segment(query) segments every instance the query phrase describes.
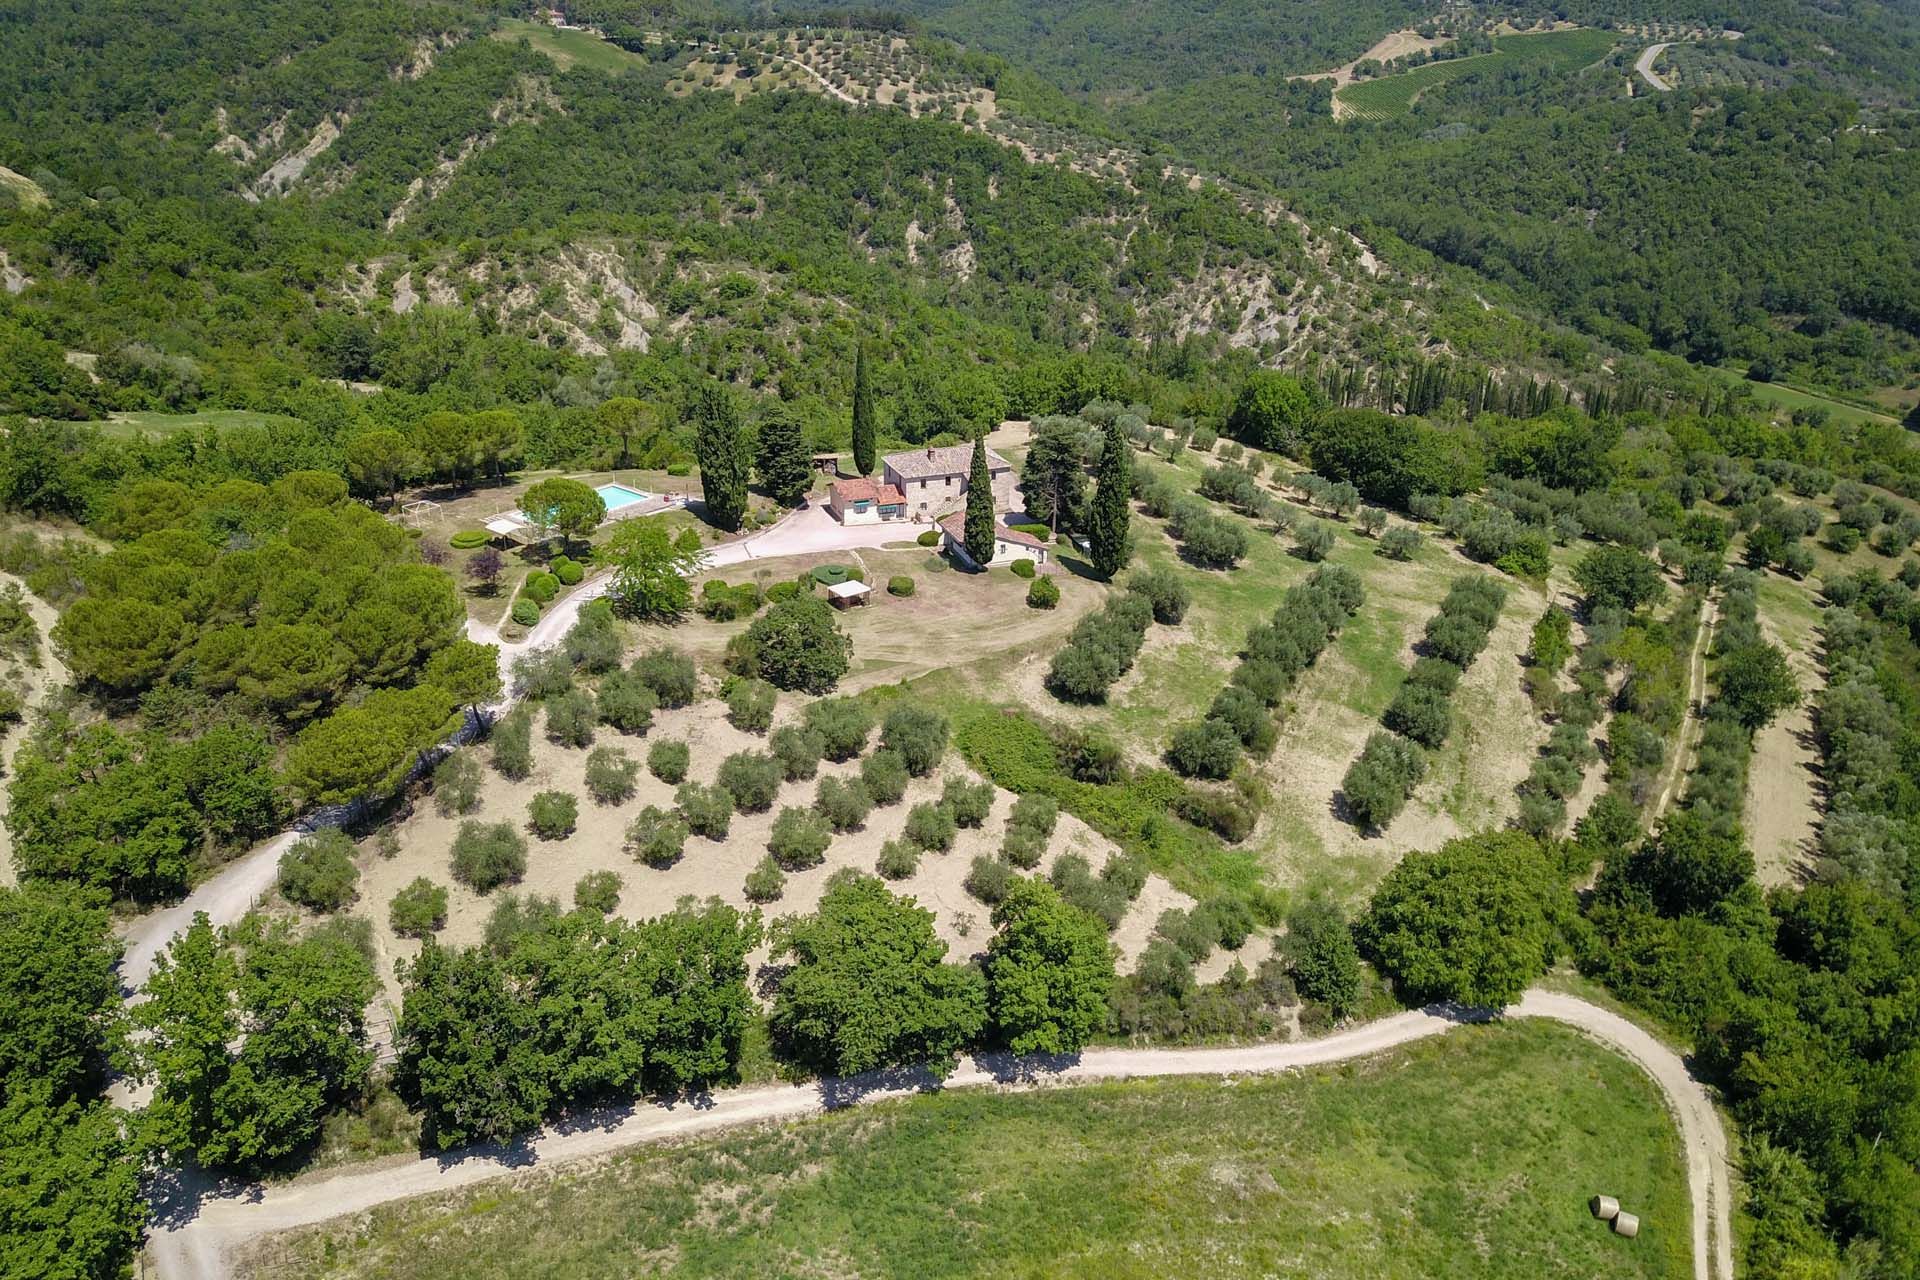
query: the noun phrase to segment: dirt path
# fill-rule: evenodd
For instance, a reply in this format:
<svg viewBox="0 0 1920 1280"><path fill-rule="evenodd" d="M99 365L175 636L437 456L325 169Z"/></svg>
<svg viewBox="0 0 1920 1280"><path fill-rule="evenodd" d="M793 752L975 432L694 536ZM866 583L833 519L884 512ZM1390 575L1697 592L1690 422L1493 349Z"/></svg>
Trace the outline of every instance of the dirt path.
<svg viewBox="0 0 1920 1280"><path fill-rule="evenodd" d="M999 1056L974 1059L942 1084L919 1073L727 1091L690 1105L641 1103L564 1131L544 1133L521 1149L436 1157L283 1186L230 1188L185 1208L160 1210L149 1246L155 1274L163 1280L216 1280L233 1274L234 1256L256 1237L364 1211L396 1200L465 1188L537 1164L552 1164L610 1153L642 1143L695 1137L738 1126L798 1119L841 1106L906 1097L936 1087L1032 1088L1061 1083L1171 1076L1234 1076L1297 1069L1371 1055L1445 1032L1486 1015L1434 1007L1396 1015L1318 1040L1225 1048L1089 1050L1065 1066L1037 1070ZM1618 1015L1569 995L1533 990L1505 1013L1510 1017L1539 1017L1569 1024L1643 1068L1662 1092L1681 1132L1690 1189L1695 1280L1732 1280L1730 1192L1726 1137L1707 1090L1689 1075L1682 1059L1652 1035Z"/></svg>
<svg viewBox="0 0 1920 1280"><path fill-rule="evenodd" d="M58 618L57 610L30 592L14 575L0 573L0 588L9 583L21 586L25 605L38 631L40 642L40 664L36 667L20 666L23 700L21 719L0 738L0 777L10 776L14 757L25 739L34 714L50 691L65 686L70 675L51 642L50 633ZM0 885L13 885L19 880L12 859L11 833L4 824L11 792L0 785Z"/></svg>
<svg viewBox="0 0 1920 1280"><path fill-rule="evenodd" d="M1782 644L1805 695L1797 706L1776 718L1754 736L1742 822L1755 856L1756 878L1763 887L1794 884L1814 857L1819 815L1823 807L1819 778L1821 758L1812 722L1813 700L1824 686L1824 675L1812 657ZM1768 639L1779 645L1780 637L1764 619L1761 626Z"/></svg>
<svg viewBox="0 0 1920 1280"><path fill-rule="evenodd" d="M1658 92L1670 92L1673 86L1653 70L1654 64L1673 42L1654 43L1644 50L1635 62L1634 69L1647 85Z"/></svg>
<svg viewBox="0 0 1920 1280"><path fill-rule="evenodd" d="M1679 785L1698 740L1705 695L1705 659L1717 618L1717 602L1709 601L1703 610L1690 659L1688 703L1687 710L1667 764L1660 791L1648 811L1648 826L1656 825L1678 794Z"/></svg>

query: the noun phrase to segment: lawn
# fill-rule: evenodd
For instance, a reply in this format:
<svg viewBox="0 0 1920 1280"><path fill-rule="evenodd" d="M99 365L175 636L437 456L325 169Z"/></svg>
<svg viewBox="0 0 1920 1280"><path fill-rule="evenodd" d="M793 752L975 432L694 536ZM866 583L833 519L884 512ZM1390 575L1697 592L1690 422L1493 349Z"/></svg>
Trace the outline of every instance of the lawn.
<svg viewBox="0 0 1920 1280"><path fill-rule="evenodd" d="M1745 386L1762 403L1789 412L1807 407L1827 411L1835 422L1853 425L1897 425L1896 417L1809 390L1779 382L1759 382L1746 378L1744 370L1721 367L1710 367L1710 372L1728 384Z"/></svg>
<svg viewBox="0 0 1920 1280"><path fill-rule="evenodd" d="M1131 1082L1010 1095L965 1090L860 1108L795 1124L637 1152L595 1165L529 1173L268 1240L238 1261L237 1274L252 1277L547 1277L845 1275L880 1277L1067 1276L1528 1277L1686 1277L1690 1271L1688 1211L1679 1142L1657 1093L1637 1068L1557 1025L1528 1023L1470 1028L1351 1065L1222 1085L1214 1080ZM1643 1220L1641 1237L1624 1241L1587 1216L1584 1200L1596 1191L1615 1195Z"/></svg>
<svg viewBox="0 0 1920 1280"><path fill-rule="evenodd" d="M523 39L564 69L577 66L608 73L616 73L647 67L648 60L586 31L557 29L549 25L504 17L493 34L495 39L511 42Z"/></svg>
<svg viewBox="0 0 1920 1280"><path fill-rule="evenodd" d="M1431 88L1473 72L1508 66L1533 66L1564 73L1586 67L1606 56L1617 42L1612 33L1587 29L1565 30L1507 36L1496 39L1494 52L1426 64L1400 74L1356 83L1340 89L1337 96L1347 118L1364 121L1384 119L1407 114L1419 96Z"/></svg>

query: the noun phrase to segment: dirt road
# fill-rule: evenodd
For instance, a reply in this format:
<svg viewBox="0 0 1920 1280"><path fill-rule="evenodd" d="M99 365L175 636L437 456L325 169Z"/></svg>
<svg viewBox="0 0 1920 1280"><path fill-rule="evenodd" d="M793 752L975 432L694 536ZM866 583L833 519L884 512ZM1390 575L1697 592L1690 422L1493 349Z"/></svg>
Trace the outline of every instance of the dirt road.
<svg viewBox="0 0 1920 1280"><path fill-rule="evenodd" d="M26 590L24 582L10 574L0 573L0 586L11 583L21 586L25 606L39 633L39 665L34 667L20 666L23 700L21 716L0 738L0 776L10 776L14 757L27 736L36 712L50 691L64 687L69 679L69 673L51 640L51 631L58 619L58 612L42 599ZM0 885L17 884L18 876L12 861L12 834L3 824L10 800L10 791L0 786Z"/></svg>
<svg viewBox="0 0 1920 1280"><path fill-rule="evenodd" d="M1710 601L1704 606L1690 658L1687 708L1665 769L1661 789L1648 811L1648 826L1656 825L1678 795L1680 781L1689 763L1700 733L1700 715L1704 706L1706 674L1705 661L1717 617L1717 603Z"/></svg>
<svg viewBox="0 0 1920 1280"><path fill-rule="evenodd" d="M429 1158L287 1186L231 1188L179 1209L160 1208L148 1250L159 1280L218 1280L231 1274L233 1254L254 1237L324 1221L409 1197L459 1189L525 1168L602 1155L642 1143L700 1136L736 1126L796 1119L839 1107L911 1095L935 1087L1032 1088L1062 1083L1172 1076L1233 1076L1298 1069L1372 1055L1488 1017L1483 1013L1437 1008L1402 1013L1318 1040L1223 1048L1090 1050L1058 1070L1023 1070L1002 1056L973 1059L942 1084L922 1074L731 1090L693 1104L639 1103L594 1125L544 1133L520 1150ZM1694 1280L1733 1280L1727 1141L1710 1097L1672 1050L1624 1018L1570 995L1534 990L1506 1012L1506 1016L1547 1018L1573 1026L1642 1067L1660 1089L1680 1129L1691 1197Z"/></svg>

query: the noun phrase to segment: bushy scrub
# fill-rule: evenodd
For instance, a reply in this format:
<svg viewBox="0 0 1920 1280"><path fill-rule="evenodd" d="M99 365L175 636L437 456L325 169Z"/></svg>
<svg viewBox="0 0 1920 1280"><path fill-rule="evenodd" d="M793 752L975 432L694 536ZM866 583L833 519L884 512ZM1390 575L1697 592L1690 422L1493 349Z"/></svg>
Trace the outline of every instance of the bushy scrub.
<svg viewBox="0 0 1920 1280"><path fill-rule="evenodd" d="M1423 541L1423 536L1417 529L1409 525L1399 525L1385 531L1380 537L1377 548L1378 552L1388 558L1401 561L1411 560L1418 551Z"/></svg>
<svg viewBox="0 0 1920 1280"><path fill-rule="evenodd" d="M1191 602L1191 594L1182 577L1176 570L1162 567L1135 571L1127 581L1127 590L1141 596L1148 601L1154 622L1172 627L1181 623Z"/></svg>
<svg viewBox="0 0 1920 1280"><path fill-rule="evenodd" d="M648 752L647 763L648 770L655 778L670 785L677 785L685 779L690 765L690 748L686 742L675 740L663 740L653 743Z"/></svg>
<svg viewBox="0 0 1920 1280"><path fill-rule="evenodd" d="M1030 830L1042 838L1050 837L1057 823L1058 811L1057 801L1046 795L1034 792L1019 796L1013 804L1010 813L1010 826Z"/></svg>
<svg viewBox="0 0 1920 1280"><path fill-rule="evenodd" d="M692 658L672 647L659 647L637 657L628 670L655 692L660 707L672 709L689 705L698 694L698 676Z"/></svg>
<svg viewBox="0 0 1920 1280"><path fill-rule="evenodd" d="M775 817L767 847L776 862L785 870L801 870L820 865L833 838L833 829L824 815L813 809L789 806L781 809Z"/></svg>
<svg viewBox="0 0 1920 1280"><path fill-rule="evenodd" d="M1131 592L1110 599L1101 610L1082 619L1070 633L1066 645L1054 655L1046 681L1048 689L1067 702L1096 702L1104 699L1107 689L1131 668L1143 642L1145 631L1152 618L1152 605L1144 596Z"/></svg>
<svg viewBox="0 0 1920 1280"><path fill-rule="evenodd" d="M470 818L461 824L453 844L452 855L452 874L456 880L478 893L484 894L503 884L515 883L524 876L526 867L526 841L508 822L484 823Z"/></svg>
<svg viewBox="0 0 1920 1280"><path fill-rule="evenodd" d="M858 757L865 749L874 725L874 716L864 703L845 697L829 697L809 704L803 714L803 722L807 727L820 735L824 757L838 763Z"/></svg>
<svg viewBox="0 0 1920 1280"><path fill-rule="evenodd" d="M600 870L587 873L577 881L574 891L574 902L577 907L607 915L617 910L624 882L618 874L609 870Z"/></svg>
<svg viewBox="0 0 1920 1280"><path fill-rule="evenodd" d="M689 830L687 822L678 814L650 805L642 809L629 824L626 833L626 848L631 855L648 866L658 869L669 867L681 857Z"/></svg>
<svg viewBox="0 0 1920 1280"><path fill-rule="evenodd" d="M890 839L884 843L878 856L876 869L881 876L890 880L907 879L916 873L921 855L920 849L912 843L904 839Z"/></svg>
<svg viewBox="0 0 1920 1280"><path fill-rule="evenodd" d="M521 780L530 775L532 768L532 711L524 705L514 709L493 726L490 741L491 761L496 771L509 780Z"/></svg>
<svg viewBox="0 0 1920 1280"><path fill-rule="evenodd" d="M897 803L904 797L909 781L908 769L901 753L890 748L883 748L876 751L862 763L860 775L863 786L874 803L883 806Z"/></svg>
<svg viewBox="0 0 1920 1280"><path fill-rule="evenodd" d="M1058 606L1061 594L1058 586L1051 577L1041 577L1033 580L1026 594L1026 602L1029 607L1044 610L1050 610Z"/></svg>
<svg viewBox="0 0 1920 1280"><path fill-rule="evenodd" d="M1036 868L1043 859L1048 843L1047 835L1032 828L1015 824L1009 826L1003 839L1001 855L1010 865L1025 870Z"/></svg>
<svg viewBox="0 0 1920 1280"><path fill-rule="evenodd" d="M729 722L742 731L756 734L765 733L771 725L777 697L777 692L772 685L757 679L740 679L731 683L726 695Z"/></svg>
<svg viewBox="0 0 1920 1280"><path fill-rule="evenodd" d="M629 757L623 749L601 746L589 753L585 768L585 786L595 801L604 805L619 804L630 798L634 793L640 764Z"/></svg>
<svg viewBox="0 0 1920 1280"><path fill-rule="evenodd" d="M769 743L770 752L780 763L785 781L810 780L816 776L824 751L824 742L820 734L801 725L786 725L773 733Z"/></svg>
<svg viewBox="0 0 1920 1280"><path fill-rule="evenodd" d="M916 777L925 776L938 764L947 746L949 727L945 717L924 707L906 705L896 707L887 715L882 728L881 740L884 747L898 754L908 773Z"/></svg>
<svg viewBox="0 0 1920 1280"><path fill-rule="evenodd" d="M676 792L676 803L681 817L690 831L716 841L726 839L734 809L733 797L725 788L689 782L680 785Z"/></svg>
<svg viewBox="0 0 1920 1280"><path fill-rule="evenodd" d="M546 736L558 745L579 749L590 746L594 739L598 710L592 695L582 689L571 689L546 700L544 704L546 715Z"/></svg>
<svg viewBox="0 0 1920 1280"><path fill-rule="evenodd" d="M1241 745L1238 734L1224 721L1210 718L1188 723L1174 733L1166 753L1167 762L1184 776L1217 779L1228 777L1241 756Z"/></svg>
<svg viewBox="0 0 1920 1280"><path fill-rule="evenodd" d="M432 790L436 808L442 816L468 815L479 807L482 778L480 765L468 753L457 751L448 755L435 766L432 775Z"/></svg>
<svg viewBox="0 0 1920 1280"><path fill-rule="evenodd" d="M872 800L864 783L858 779L844 779L829 777L821 779L815 796L815 807L825 818L835 831L842 832L856 829L864 824L873 806Z"/></svg>
<svg viewBox="0 0 1920 1280"><path fill-rule="evenodd" d="M423 938L440 930L445 924L448 907L447 890L424 877L417 877L397 892L389 903L389 921L393 932L401 937Z"/></svg>
<svg viewBox="0 0 1920 1280"><path fill-rule="evenodd" d="M1404 683L1384 714L1382 721L1386 727L1427 748L1437 748L1446 740L1451 728L1451 707L1447 695L1434 689Z"/></svg>
<svg viewBox="0 0 1920 1280"><path fill-rule="evenodd" d="M353 842L344 832L328 827L295 843L282 857L278 868L277 887L281 896L290 902L321 912L337 911L352 901L358 877Z"/></svg>
<svg viewBox="0 0 1920 1280"><path fill-rule="evenodd" d="M755 752L737 752L723 760L717 775L718 786L731 796L736 807L743 812L761 812L770 807L777 795L783 776L780 764L771 755Z"/></svg>
<svg viewBox="0 0 1920 1280"><path fill-rule="evenodd" d="M653 715L658 706L658 695L636 675L629 671L612 671L602 678L597 693L597 707L600 721L624 733L643 734L650 728Z"/></svg>
<svg viewBox="0 0 1920 1280"><path fill-rule="evenodd" d="M596 675L610 672L618 668L623 652L623 643L611 603L601 598L588 604L564 639L562 648L569 662L577 669Z"/></svg>
<svg viewBox="0 0 1920 1280"><path fill-rule="evenodd" d="M1415 743L1388 732L1376 730L1348 771L1341 787L1347 805L1357 822L1366 827L1382 830L1399 814L1411 792L1425 775L1426 763L1424 753Z"/></svg>
<svg viewBox="0 0 1920 1280"><path fill-rule="evenodd" d="M762 859L748 875L744 883L744 894L750 901L763 904L777 901L784 892L786 877L772 856L768 855Z"/></svg>
<svg viewBox="0 0 1920 1280"><path fill-rule="evenodd" d="M972 783L961 777L951 777L944 784L940 803L952 814L957 825L962 828L978 828L985 822L991 810L994 798L994 787L988 782Z"/></svg>
<svg viewBox="0 0 1920 1280"><path fill-rule="evenodd" d="M529 828L540 838L546 840L562 839L572 834L576 827L578 815L578 801L572 794L556 790L539 792L529 802Z"/></svg>
<svg viewBox="0 0 1920 1280"><path fill-rule="evenodd" d="M951 848L957 833L957 827L952 813L943 806L923 801L910 810L904 832L906 838L922 850L944 852Z"/></svg>
<svg viewBox="0 0 1920 1280"><path fill-rule="evenodd" d="M963 886L973 897L990 906L999 903L1005 896L1016 877L1013 868L1001 858L983 854L974 857Z"/></svg>

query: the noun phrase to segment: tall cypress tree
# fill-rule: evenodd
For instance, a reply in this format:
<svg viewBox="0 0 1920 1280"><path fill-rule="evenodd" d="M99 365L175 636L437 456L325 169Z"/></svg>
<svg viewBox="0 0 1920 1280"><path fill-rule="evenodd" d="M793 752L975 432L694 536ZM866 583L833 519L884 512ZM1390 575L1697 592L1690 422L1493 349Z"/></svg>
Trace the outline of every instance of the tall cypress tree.
<svg viewBox="0 0 1920 1280"><path fill-rule="evenodd" d="M1094 567L1102 576L1111 579L1124 569L1131 556L1132 548L1130 529L1132 479L1129 447L1116 422L1109 422L1105 429L1104 444L1096 475L1096 488L1090 503L1086 528Z"/></svg>
<svg viewBox="0 0 1920 1280"><path fill-rule="evenodd" d="M729 532L738 530L747 507L750 464L748 445L729 392L717 382L708 382L699 389L693 408L696 425L696 453L701 472L702 492L710 522Z"/></svg>
<svg viewBox="0 0 1920 1280"><path fill-rule="evenodd" d="M757 441L758 453L756 464L762 485L775 502L785 507L796 507L811 486L811 469L804 430L792 410L782 406L776 408L760 426Z"/></svg>
<svg viewBox="0 0 1920 1280"><path fill-rule="evenodd" d="M852 444L855 469L860 476L870 475L877 467L877 427L866 363L866 344L863 340L856 347L852 416Z"/></svg>
<svg viewBox="0 0 1920 1280"><path fill-rule="evenodd" d="M991 561L995 543L995 509L983 438L975 438L968 481L963 543L966 552L976 563L984 567Z"/></svg>

